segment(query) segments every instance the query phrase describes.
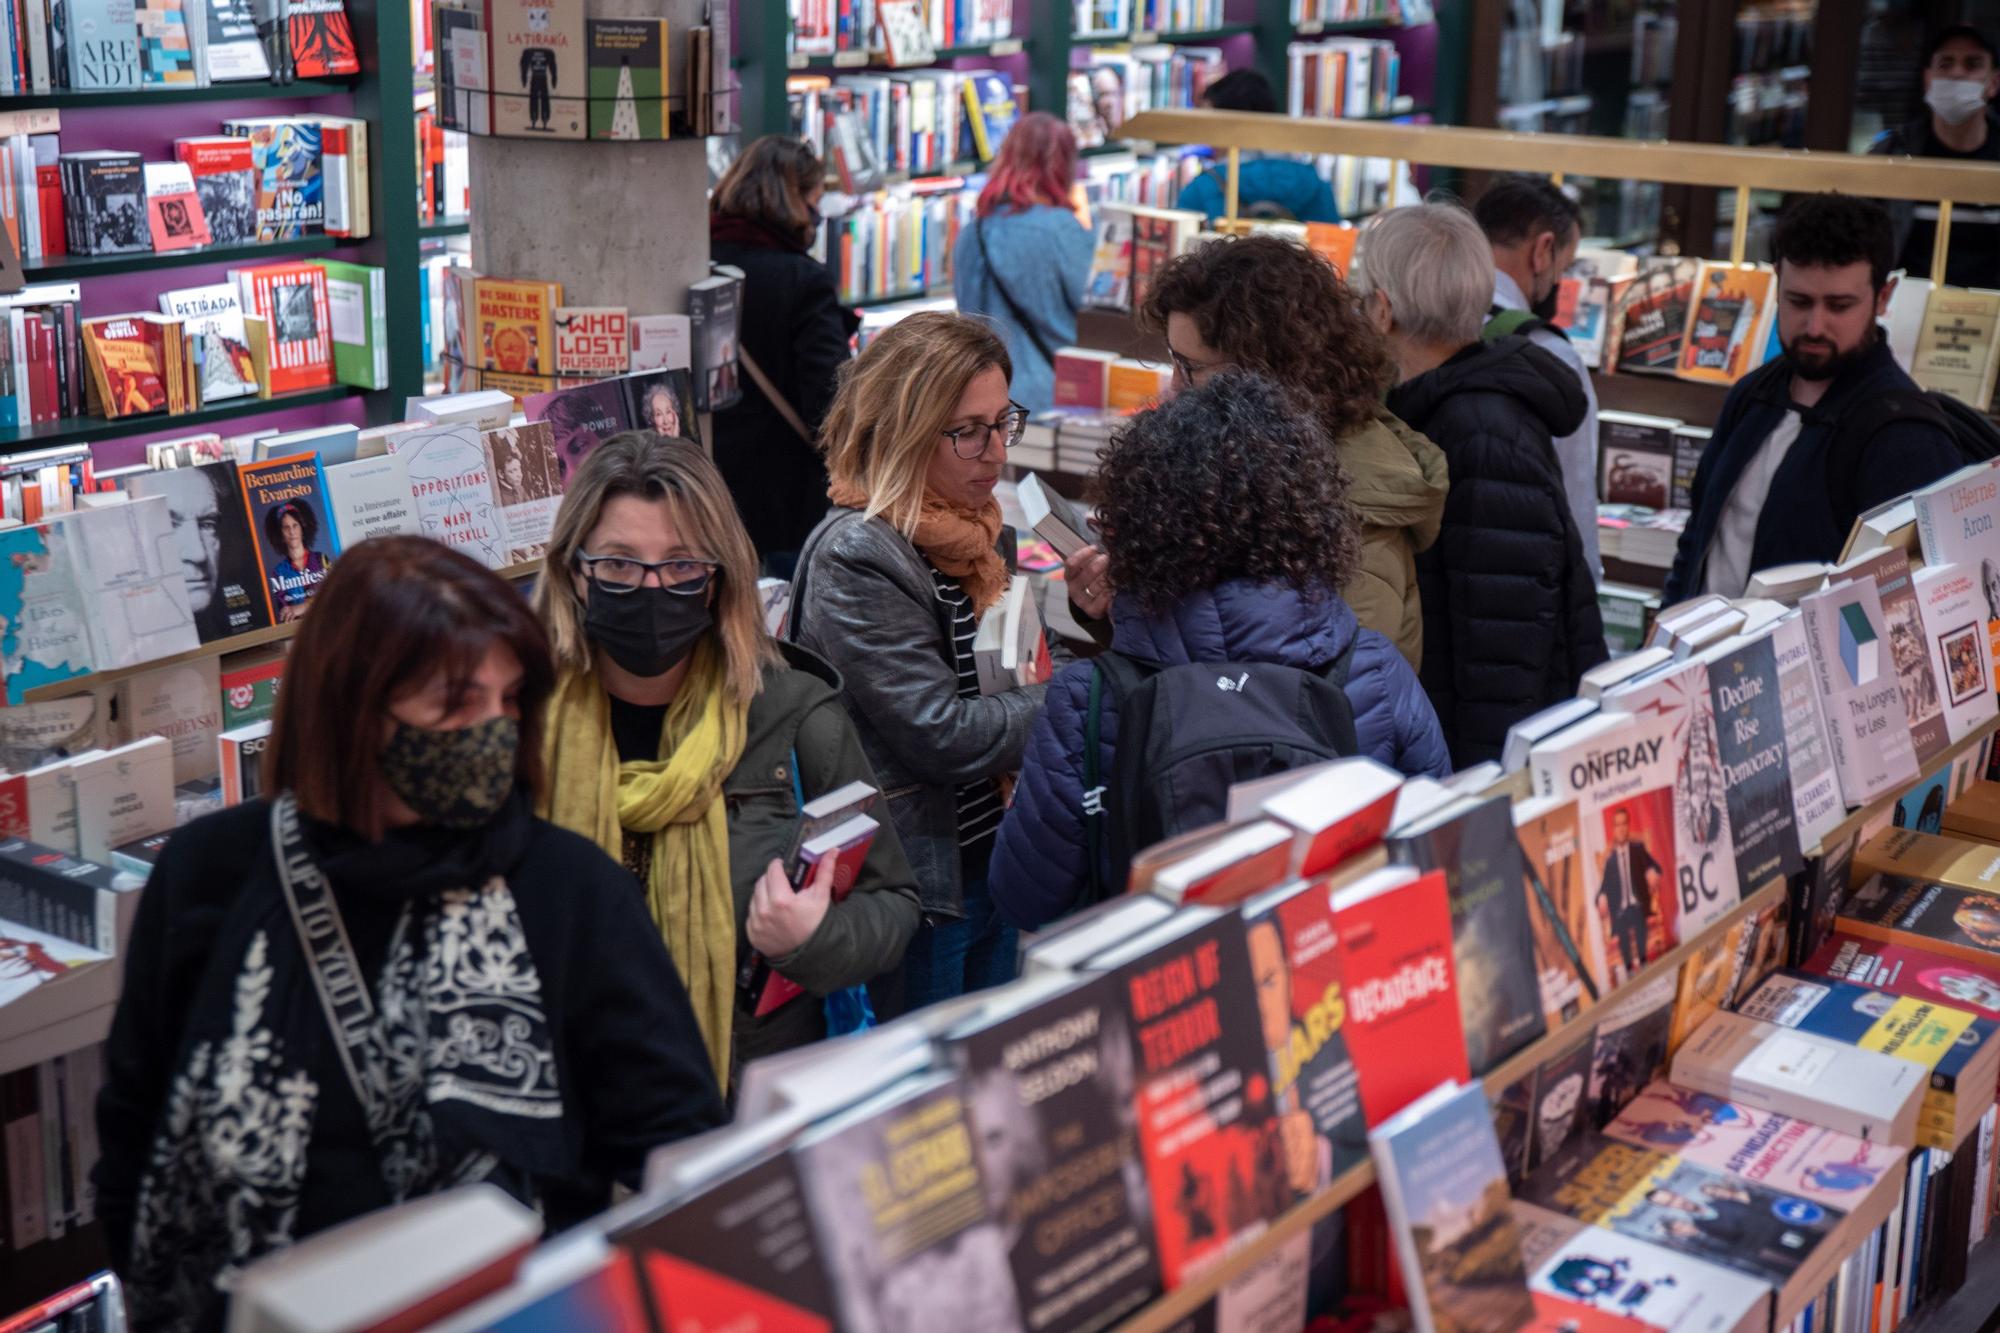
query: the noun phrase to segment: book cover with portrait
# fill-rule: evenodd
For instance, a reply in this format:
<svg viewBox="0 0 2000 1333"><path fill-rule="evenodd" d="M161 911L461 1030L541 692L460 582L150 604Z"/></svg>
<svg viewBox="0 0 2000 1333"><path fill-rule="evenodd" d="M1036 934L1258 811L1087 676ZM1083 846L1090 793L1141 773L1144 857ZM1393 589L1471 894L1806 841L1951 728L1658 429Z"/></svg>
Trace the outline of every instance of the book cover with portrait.
<svg viewBox="0 0 2000 1333"><path fill-rule="evenodd" d="M969 1113L990 1212L1002 1230L1027 1333L1110 1327L1144 1305L1160 1286L1145 1168L1140 1161L1133 1048L1128 1037L1129 1017L1116 977L1101 976L1020 986L940 1038L941 1050L964 1074Z"/></svg>
<svg viewBox="0 0 2000 1333"><path fill-rule="evenodd" d="M205 643L264 627L271 623L256 542L245 515L235 463L217 462L190 468L175 468L135 474L125 482L125 490L133 497L164 496L171 525L172 549L186 584L199 638Z"/></svg>
<svg viewBox="0 0 2000 1333"><path fill-rule="evenodd" d="M508 562L516 564L540 558L545 550L562 496L562 478L556 459L552 427L545 421L483 432L482 439L490 469L494 497L508 550Z"/></svg>
<svg viewBox="0 0 2000 1333"><path fill-rule="evenodd" d="M616 381L624 396L627 420L633 428L653 431L668 437L700 441L699 420L696 411L692 374L687 369L657 369L623 376Z"/></svg>
<svg viewBox="0 0 2000 1333"><path fill-rule="evenodd" d="M307 452L240 466L239 473L245 517L257 550L265 603L270 623L285 623L301 617L340 553L337 531L327 517L325 481L317 453Z"/></svg>

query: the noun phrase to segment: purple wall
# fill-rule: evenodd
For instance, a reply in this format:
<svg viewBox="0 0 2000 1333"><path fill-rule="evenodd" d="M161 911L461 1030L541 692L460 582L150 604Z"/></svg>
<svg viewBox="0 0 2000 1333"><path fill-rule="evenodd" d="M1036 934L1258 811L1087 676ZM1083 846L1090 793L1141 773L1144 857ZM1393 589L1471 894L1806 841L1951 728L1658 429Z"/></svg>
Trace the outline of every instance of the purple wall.
<svg viewBox="0 0 2000 1333"><path fill-rule="evenodd" d="M139 152L149 161L171 161L175 138L217 134L226 118L317 113L350 114L351 99L345 95L313 98L228 100L144 107L64 109L61 128L62 151L122 150ZM88 278L82 281L81 315L91 317L135 311L157 311L160 291L226 281L228 268L255 261L236 260ZM337 422L362 423L365 411L358 398L219 422L213 428L226 435L266 427L293 429ZM140 436L93 443L93 455L101 467L116 467L143 460L146 441L193 433L189 424L162 417L160 430Z"/></svg>

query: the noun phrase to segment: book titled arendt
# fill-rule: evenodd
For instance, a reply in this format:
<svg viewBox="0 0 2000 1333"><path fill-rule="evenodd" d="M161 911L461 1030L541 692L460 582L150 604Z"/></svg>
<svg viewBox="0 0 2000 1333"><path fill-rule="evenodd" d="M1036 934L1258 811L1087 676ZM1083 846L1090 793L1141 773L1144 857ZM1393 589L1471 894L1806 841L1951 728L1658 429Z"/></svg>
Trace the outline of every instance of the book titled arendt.
<svg viewBox="0 0 2000 1333"><path fill-rule="evenodd" d="M303 453L241 466L240 476L246 519L257 548L268 613L272 624L298 619L326 577L340 551L337 533L326 519L326 488L317 453Z"/></svg>

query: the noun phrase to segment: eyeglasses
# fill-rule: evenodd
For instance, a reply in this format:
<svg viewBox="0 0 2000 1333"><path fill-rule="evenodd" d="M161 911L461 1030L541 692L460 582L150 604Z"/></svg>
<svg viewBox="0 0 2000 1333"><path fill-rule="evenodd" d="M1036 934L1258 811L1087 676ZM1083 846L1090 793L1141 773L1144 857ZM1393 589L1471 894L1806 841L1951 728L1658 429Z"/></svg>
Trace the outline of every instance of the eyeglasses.
<svg viewBox="0 0 2000 1333"><path fill-rule="evenodd" d="M1225 363L1207 364L1197 364L1170 346L1167 352L1174 369L1175 377L1185 386L1191 387L1201 383L1199 377L1205 377L1223 368Z"/></svg>
<svg viewBox="0 0 2000 1333"><path fill-rule="evenodd" d="M649 573L657 577L659 585L667 591L679 595L696 595L706 590L719 567L718 561L682 558L653 562L613 556L593 556L579 551L577 562L595 588L612 595L624 595L638 590L643 586Z"/></svg>
<svg viewBox="0 0 2000 1333"><path fill-rule="evenodd" d="M994 434L1001 434L1003 447L1010 448L1018 444L1023 435L1030 413L1024 406L1010 402L1009 410L998 420L990 423L978 423L946 429L941 433L950 440L955 456L969 461L981 457L986 451Z"/></svg>

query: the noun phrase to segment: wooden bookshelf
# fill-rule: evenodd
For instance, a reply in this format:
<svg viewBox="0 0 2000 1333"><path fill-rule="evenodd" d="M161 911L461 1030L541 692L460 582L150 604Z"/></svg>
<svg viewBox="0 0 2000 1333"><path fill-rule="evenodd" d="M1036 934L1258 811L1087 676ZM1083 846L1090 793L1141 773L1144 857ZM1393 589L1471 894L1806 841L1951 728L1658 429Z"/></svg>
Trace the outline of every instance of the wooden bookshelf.
<svg viewBox="0 0 2000 1333"><path fill-rule="evenodd" d="M1233 1281L1276 1253L1279 1248L1375 1184L1374 1164L1365 1161L1332 1182L1326 1189L1294 1206L1256 1239L1236 1250L1196 1279L1154 1301L1120 1327L1120 1333L1166 1333L1206 1304ZM1597 1022L1599 1009L1662 977L1675 975L1684 962L1720 939L1743 918L1784 900L1788 884L1776 878L1744 896L1725 916L1644 967L1638 974L1562 1027L1549 1032L1482 1077L1489 1095L1496 1094L1568 1047ZM2000 1236L1983 1249L1989 1270L1982 1285L1977 1259L1961 1295L1978 1287L1984 1294L1984 1307L1973 1297L1966 1314L1975 1308L2000 1323ZM1901 791L1854 810L1819 847L1804 850L1808 859L1858 832L1867 822L1884 817L1905 792ZM1919 783L1947 770L1965 755L1976 753L1987 733L1975 733L1947 749L1924 771ZM1345 866L1330 882L1335 888L1386 863L1379 851ZM1525 795L1524 774L1513 774L1486 790L1485 795L1505 795L1517 801ZM1924 1322L1923 1333L1970 1333L1985 1326L1978 1323ZM1936 1307L1957 1309L1956 1296Z"/></svg>
<svg viewBox="0 0 2000 1333"><path fill-rule="evenodd" d="M294 621L271 626L203 644L192 650L130 666L86 674L67 680L37 687L26 692L24 702L34 703L64 698L89 690L102 688L153 670L208 658L219 658L253 651L289 640L301 622ZM495 572L512 582L532 577L544 568L540 559L504 567Z"/></svg>

